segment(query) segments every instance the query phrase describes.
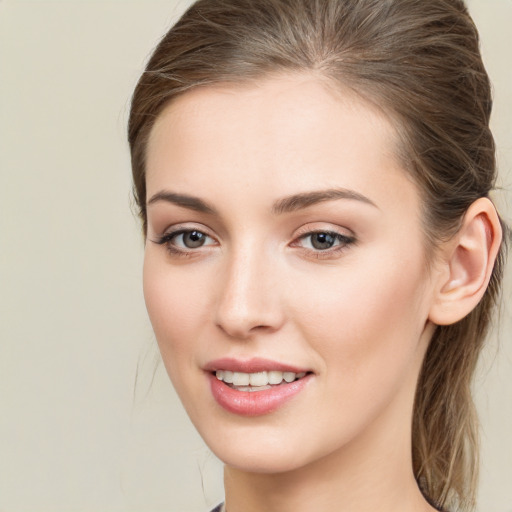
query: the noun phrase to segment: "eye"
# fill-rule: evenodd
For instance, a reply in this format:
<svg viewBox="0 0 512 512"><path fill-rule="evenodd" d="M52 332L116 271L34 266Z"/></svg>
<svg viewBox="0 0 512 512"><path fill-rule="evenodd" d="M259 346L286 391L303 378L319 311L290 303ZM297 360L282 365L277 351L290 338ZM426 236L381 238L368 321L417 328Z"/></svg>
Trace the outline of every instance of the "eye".
<svg viewBox="0 0 512 512"><path fill-rule="evenodd" d="M322 233L313 233L304 238L309 241L309 244L315 249L320 250L324 250L329 249L334 246L337 241L336 235L332 233Z"/></svg>
<svg viewBox="0 0 512 512"><path fill-rule="evenodd" d="M164 234L156 240L153 240L154 243L161 245L165 245L168 250L173 254L186 255L201 247L215 245L217 243L213 238L202 231L195 229L186 229L180 228L168 232Z"/></svg>
<svg viewBox="0 0 512 512"><path fill-rule="evenodd" d="M179 247L190 249L194 249L205 245L210 237L200 231L196 230L192 230L190 231L185 231L173 235L170 241Z"/></svg>
<svg viewBox="0 0 512 512"><path fill-rule="evenodd" d="M318 252L327 252L331 250L330 252L341 250L355 241L354 237L343 235L337 232L325 231L313 231L300 236L294 244L311 251Z"/></svg>

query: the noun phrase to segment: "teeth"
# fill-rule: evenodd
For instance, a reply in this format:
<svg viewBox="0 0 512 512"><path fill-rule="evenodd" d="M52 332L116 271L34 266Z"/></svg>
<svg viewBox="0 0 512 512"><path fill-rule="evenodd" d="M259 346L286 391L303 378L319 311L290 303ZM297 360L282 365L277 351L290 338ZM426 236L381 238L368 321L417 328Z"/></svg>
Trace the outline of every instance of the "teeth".
<svg viewBox="0 0 512 512"><path fill-rule="evenodd" d="M249 385L250 381L250 374L246 373L238 372L234 372L233 375L233 385L236 386L245 386Z"/></svg>
<svg viewBox="0 0 512 512"><path fill-rule="evenodd" d="M295 379L296 374L292 372L284 372L283 375L284 380L289 383L294 381Z"/></svg>
<svg viewBox="0 0 512 512"><path fill-rule="evenodd" d="M280 384L284 381L290 383L305 376L306 372L297 373L292 372L270 371L266 371L253 373L233 372L225 370L217 370L216 375L217 379L229 384L232 384L242 391L248 391L255 387L268 389L268 385L276 385Z"/></svg>
<svg viewBox="0 0 512 512"><path fill-rule="evenodd" d="M268 374L268 383L274 385L279 384L282 382L283 378L283 372L275 371L269 371Z"/></svg>
<svg viewBox="0 0 512 512"><path fill-rule="evenodd" d="M251 386L264 386L268 384L268 381L267 372L259 372L257 373L253 373L249 374L249 382Z"/></svg>
<svg viewBox="0 0 512 512"><path fill-rule="evenodd" d="M262 391L267 389L271 389L271 386L269 385L266 386L258 387L245 386L241 386L236 388L238 391L249 392L253 392Z"/></svg>

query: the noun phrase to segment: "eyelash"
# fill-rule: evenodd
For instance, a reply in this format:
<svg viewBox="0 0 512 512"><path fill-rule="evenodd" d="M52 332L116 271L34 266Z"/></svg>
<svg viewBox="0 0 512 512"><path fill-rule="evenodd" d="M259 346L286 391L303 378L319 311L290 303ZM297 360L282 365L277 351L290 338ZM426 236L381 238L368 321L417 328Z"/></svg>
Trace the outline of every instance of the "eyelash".
<svg viewBox="0 0 512 512"><path fill-rule="evenodd" d="M197 252L195 249L186 250L178 247L172 244L173 239L181 235L194 232L200 233L202 235L211 239L214 239L202 230L190 228L185 229L183 228L179 228L175 230L162 235L156 240L151 241L159 245L165 245L167 250L172 256L183 257L190 257ZM204 247L204 245L197 247L199 248Z"/></svg>
<svg viewBox="0 0 512 512"><path fill-rule="evenodd" d="M348 249L352 245L356 243L356 237L342 234L335 231L323 230L309 230L306 232L299 235L291 245L293 247L298 247L304 251L309 256L318 259L326 259L335 258ZM334 239L334 243L339 244L323 250L319 249L301 247L298 242L314 236L315 235L328 235ZM311 241L309 245L313 245Z"/></svg>
<svg viewBox="0 0 512 512"><path fill-rule="evenodd" d="M337 256L348 249L349 246L356 243L356 238L353 236L348 236L334 231L324 230L309 230L297 236L290 246L297 247L303 251L309 256L319 259L328 259ZM165 233L152 242L157 244L166 246L166 250L173 256L182 257L190 257L199 252L192 248L188 250L183 249L172 244L173 239L181 235L194 232L200 233L202 235L213 240L213 237L198 229L188 228L180 228L170 232ZM307 248L299 245L299 241L304 240L315 235L321 235L319 234L331 236L338 244L324 250ZM202 245L197 248L198 249L206 246ZM208 244L207 247L213 244Z"/></svg>

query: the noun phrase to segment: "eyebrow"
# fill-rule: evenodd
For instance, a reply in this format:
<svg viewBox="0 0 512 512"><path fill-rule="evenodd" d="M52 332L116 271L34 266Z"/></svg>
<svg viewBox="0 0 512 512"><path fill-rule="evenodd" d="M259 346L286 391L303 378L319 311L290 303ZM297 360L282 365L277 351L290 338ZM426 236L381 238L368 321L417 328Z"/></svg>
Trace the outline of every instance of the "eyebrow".
<svg viewBox="0 0 512 512"><path fill-rule="evenodd" d="M272 213L278 215L304 209L319 203L342 199L358 201L372 206L378 209L377 205L367 197L353 190L342 188L330 189L300 193L285 197L276 201L272 207ZM217 210L206 202L198 197L166 191L160 191L153 195L147 202L148 206L160 201L168 202L187 209L209 214L217 214Z"/></svg>
<svg viewBox="0 0 512 512"><path fill-rule="evenodd" d="M206 202L199 198L192 196L165 191L160 191L152 196L147 203L148 206L159 201L163 201L171 203L181 207L200 212L210 214L217 214L216 210Z"/></svg>
<svg viewBox="0 0 512 512"><path fill-rule="evenodd" d="M322 202L344 199L359 201L372 206L378 209L377 205L367 197L355 191L343 188L334 188L325 190L315 191L296 194L279 200L274 203L272 210L273 214L280 214L292 212L309 207Z"/></svg>

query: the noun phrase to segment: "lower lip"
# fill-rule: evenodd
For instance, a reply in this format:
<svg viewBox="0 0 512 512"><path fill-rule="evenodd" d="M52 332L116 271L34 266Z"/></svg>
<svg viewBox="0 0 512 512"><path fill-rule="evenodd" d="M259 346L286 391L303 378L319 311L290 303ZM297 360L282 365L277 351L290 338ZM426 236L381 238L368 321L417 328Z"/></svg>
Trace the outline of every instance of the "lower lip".
<svg viewBox="0 0 512 512"><path fill-rule="evenodd" d="M303 390L305 386L311 377L311 374L290 383L283 383L266 390L249 392L245 391L239 391L225 384L210 373L209 375L211 390L213 396L219 405L229 412L243 416L258 416L270 413L279 408Z"/></svg>

